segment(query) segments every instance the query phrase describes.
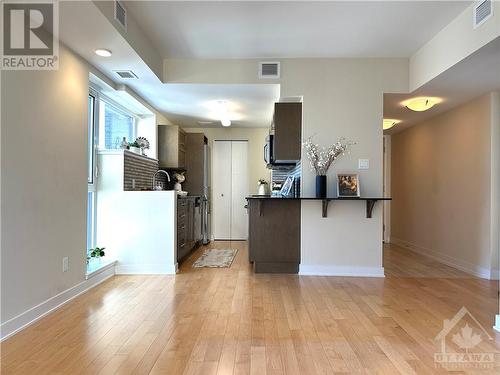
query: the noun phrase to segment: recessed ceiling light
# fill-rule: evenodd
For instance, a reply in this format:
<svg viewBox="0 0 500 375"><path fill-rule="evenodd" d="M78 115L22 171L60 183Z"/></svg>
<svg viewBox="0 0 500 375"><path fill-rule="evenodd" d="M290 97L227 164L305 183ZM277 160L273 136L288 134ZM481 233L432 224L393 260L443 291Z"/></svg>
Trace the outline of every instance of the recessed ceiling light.
<svg viewBox="0 0 500 375"><path fill-rule="evenodd" d="M402 103L404 106L411 110L415 111L420 112L428 110L438 103L441 102L441 99L432 97L416 97L418 98L413 98L406 101Z"/></svg>
<svg viewBox="0 0 500 375"><path fill-rule="evenodd" d="M400 120L392 119L383 119L383 130L387 130L391 128L400 122Z"/></svg>
<svg viewBox="0 0 500 375"><path fill-rule="evenodd" d="M103 57L110 57L112 54L113 53L109 50L107 49L96 49L95 51L96 55Z"/></svg>

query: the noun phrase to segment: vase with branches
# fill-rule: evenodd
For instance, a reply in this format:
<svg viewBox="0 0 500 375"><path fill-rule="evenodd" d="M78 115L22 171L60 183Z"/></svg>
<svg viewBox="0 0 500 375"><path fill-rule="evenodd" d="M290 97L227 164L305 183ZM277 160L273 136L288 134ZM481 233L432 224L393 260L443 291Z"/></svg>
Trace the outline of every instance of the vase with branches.
<svg viewBox="0 0 500 375"><path fill-rule="evenodd" d="M321 198L326 198L326 176L329 169L339 158L346 154L355 143L346 139L347 138L342 137L335 143L328 147L321 146L313 142L310 136L304 143L303 145L310 164L311 169L316 173L316 197Z"/></svg>

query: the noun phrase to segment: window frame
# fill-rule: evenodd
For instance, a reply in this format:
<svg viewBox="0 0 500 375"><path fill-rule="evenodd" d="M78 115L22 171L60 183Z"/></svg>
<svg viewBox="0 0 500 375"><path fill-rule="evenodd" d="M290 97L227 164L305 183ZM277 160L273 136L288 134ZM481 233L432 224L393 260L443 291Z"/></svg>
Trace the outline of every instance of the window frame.
<svg viewBox="0 0 500 375"><path fill-rule="evenodd" d="M93 108L91 127L92 125L92 137L88 139L92 139L91 155L88 155L88 160L91 166L89 164L89 169L91 177L91 182L88 178L87 201L87 225L91 225L92 227L90 231L91 236L90 241L87 237L87 244L90 248L94 248L96 243L96 232L97 224L96 226L97 215L96 211L97 195L97 172L97 132L96 132L99 114L99 92L90 87L88 96L93 98ZM92 198L91 205L91 218L88 217L89 193L91 193ZM87 249L86 254L87 256L89 248ZM89 232L88 227L87 229L87 235Z"/></svg>

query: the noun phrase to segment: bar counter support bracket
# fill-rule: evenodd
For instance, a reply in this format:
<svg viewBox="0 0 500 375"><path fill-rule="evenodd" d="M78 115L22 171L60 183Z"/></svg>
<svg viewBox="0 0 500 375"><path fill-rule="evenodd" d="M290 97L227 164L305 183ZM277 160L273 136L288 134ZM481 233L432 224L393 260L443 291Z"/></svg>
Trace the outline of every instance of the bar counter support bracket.
<svg viewBox="0 0 500 375"><path fill-rule="evenodd" d="M366 218L372 218L372 213L374 206L377 201L378 200L372 199L374 200L366 200Z"/></svg>
<svg viewBox="0 0 500 375"><path fill-rule="evenodd" d="M329 202L329 200L325 199L323 199L322 202L322 217L325 218L327 217L328 208Z"/></svg>

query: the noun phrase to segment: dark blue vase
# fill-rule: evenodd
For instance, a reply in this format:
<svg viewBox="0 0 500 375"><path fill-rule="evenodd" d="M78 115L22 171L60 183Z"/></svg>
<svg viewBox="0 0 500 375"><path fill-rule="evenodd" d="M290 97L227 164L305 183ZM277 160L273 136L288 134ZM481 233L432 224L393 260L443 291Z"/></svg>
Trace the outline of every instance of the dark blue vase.
<svg viewBox="0 0 500 375"><path fill-rule="evenodd" d="M317 175L316 178L316 198L326 198L327 192L327 176L325 175Z"/></svg>

